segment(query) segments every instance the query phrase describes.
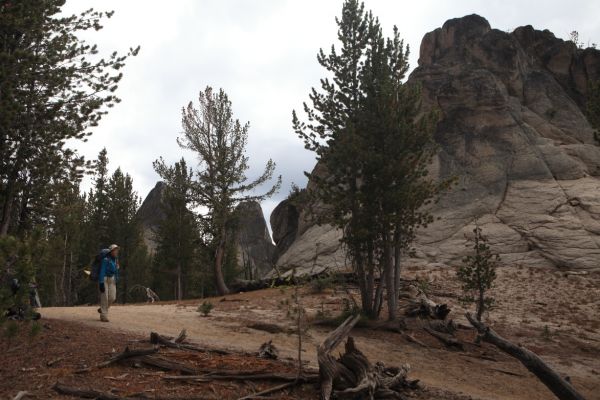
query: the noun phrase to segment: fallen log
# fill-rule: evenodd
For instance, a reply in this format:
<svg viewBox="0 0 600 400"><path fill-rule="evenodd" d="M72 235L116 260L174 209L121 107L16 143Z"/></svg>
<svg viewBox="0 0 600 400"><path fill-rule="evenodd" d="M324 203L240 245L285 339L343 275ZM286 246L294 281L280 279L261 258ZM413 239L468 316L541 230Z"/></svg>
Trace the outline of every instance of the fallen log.
<svg viewBox="0 0 600 400"><path fill-rule="evenodd" d="M537 355L522 346L516 345L500 336L492 329L481 322L476 320L470 313L466 313L466 317L479 333L479 337L484 341L494 345L501 350L517 359L545 385L559 400L585 400L583 396L579 393L576 390L567 379L563 378Z"/></svg>
<svg viewBox="0 0 600 400"><path fill-rule="evenodd" d="M183 339L179 339L183 333L183 338L186 338L184 329L177 339L172 340L165 336L159 334L155 332L150 332L150 343L162 346L177 349L193 351L200 352L208 352L223 355L228 355L232 353L226 350L204 347L187 343L183 343ZM179 342L176 340L180 340Z"/></svg>
<svg viewBox="0 0 600 400"><path fill-rule="evenodd" d="M207 382L213 380L250 380L248 381L257 380L268 380L290 382L295 382L298 378L298 374L262 373L238 373L235 374L225 373L215 374L209 373L202 375L191 375L163 376L162 379L176 381L194 381ZM312 375L303 375L301 378L308 383L317 382L319 376L314 374Z"/></svg>
<svg viewBox="0 0 600 400"><path fill-rule="evenodd" d="M112 394L113 393L104 392L92 389L85 389L66 386L57 382L52 388L55 391L60 394L88 399L103 400L148 400L149 398L144 394L124 397ZM163 396L152 397L153 400L214 400L216 397L198 396L173 397Z"/></svg>
<svg viewBox="0 0 600 400"><path fill-rule="evenodd" d="M455 338L447 334L442 333L432 329L429 327L423 327L424 330L448 347L452 348L456 348L460 350L464 350L463 344Z"/></svg>
<svg viewBox="0 0 600 400"><path fill-rule="evenodd" d="M429 299L422 293L417 299L417 301L412 302L405 311L405 315L409 317L418 317L434 319L444 320L450 312L452 310L445 304L438 304Z"/></svg>
<svg viewBox="0 0 600 400"><path fill-rule="evenodd" d="M183 374L192 375L196 375L198 371L184 364L177 362L171 361L161 357L153 356L144 356L142 357L138 357L137 360L144 365L156 368L161 370L168 371L177 371Z"/></svg>
<svg viewBox="0 0 600 400"><path fill-rule="evenodd" d="M412 343L414 343L422 347L427 348L428 346L410 334L406 333L403 336L406 340Z"/></svg>
<svg viewBox="0 0 600 400"><path fill-rule="evenodd" d="M158 347L154 347L149 349L139 349L131 350L127 346L124 351L106 361L100 363L95 366L101 368L105 367L114 363L119 362L123 360L135 357L145 356L159 352L158 351Z"/></svg>
<svg viewBox="0 0 600 400"><path fill-rule="evenodd" d="M415 387L416 381L408 381L407 376L410 368L407 364L399 368L386 368L384 364L379 362L372 366L367 357L356 347L353 337L348 337L345 347L345 353L337 360L330 354L349 334L352 329L360 319L360 315L348 317L341 325L328 335L326 339L317 348L317 353L319 366L320 388L321 400L330 400L333 394L336 398L364 398L369 399L402 398L401 389Z"/></svg>
<svg viewBox="0 0 600 400"><path fill-rule="evenodd" d="M432 320L428 322L429 327L433 330L441 333L453 335L457 331L457 327L453 320L449 319L450 320Z"/></svg>

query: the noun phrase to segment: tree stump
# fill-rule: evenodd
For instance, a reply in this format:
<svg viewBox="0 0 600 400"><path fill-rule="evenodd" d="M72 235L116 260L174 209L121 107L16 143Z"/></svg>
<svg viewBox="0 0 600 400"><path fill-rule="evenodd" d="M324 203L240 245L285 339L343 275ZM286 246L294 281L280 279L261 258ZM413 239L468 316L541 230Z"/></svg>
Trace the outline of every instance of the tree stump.
<svg viewBox="0 0 600 400"><path fill-rule="evenodd" d="M337 399L347 398L356 399L403 399L401 392L408 388L415 389L418 381L408 381L407 377L410 367L407 363L399 368L389 368L379 361L374 366L363 353L357 348L353 338L348 336L344 353L338 360L330 354L348 335L353 327L361 319L359 315L349 317L324 340L317 348L320 384L320 395L322 400L330 400L333 393Z"/></svg>

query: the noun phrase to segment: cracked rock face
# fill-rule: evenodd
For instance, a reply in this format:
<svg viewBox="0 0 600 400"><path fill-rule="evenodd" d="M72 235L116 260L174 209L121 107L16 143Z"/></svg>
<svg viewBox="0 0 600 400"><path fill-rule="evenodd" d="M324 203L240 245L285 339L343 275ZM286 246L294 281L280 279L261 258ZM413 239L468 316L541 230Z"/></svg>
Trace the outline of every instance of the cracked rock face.
<svg viewBox="0 0 600 400"><path fill-rule="evenodd" d="M236 231L234 232L239 273L239 277L245 279L259 279L273 270L273 259L275 248L268 230L261 206L257 201L248 201L238 204L236 211L239 218ZM158 182L146 197L137 214L143 228L143 238L148 249L152 254L157 250L156 233L161 223L166 217L163 207L163 199L166 186L165 182Z"/></svg>
<svg viewBox="0 0 600 400"><path fill-rule="evenodd" d="M262 209L259 203L255 201L247 201L239 204L236 209L239 216L238 227L236 232L237 254L238 264L241 270L241 275L246 279L257 279L261 278L272 270L273 266L272 262L275 246L272 242L263 213Z"/></svg>
<svg viewBox="0 0 600 400"><path fill-rule="evenodd" d="M577 269L600 269L600 148L584 115L587 83L600 78L600 51L593 49L577 49L573 43L557 39L551 32L534 30L531 26L521 27L510 33L492 29L483 17L472 15L447 21L443 26L425 35L421 45L419 64L408 80L423 85L424 106L439 109L442 116L434 137L441 149L431 171L441 178L455 175L459 182L431 211L438 220L426 229L421 230L415 243L416 258L406 262L415 263L457 265L468 250L466 236L470 235L476 220L488 237L491 245L505 263ZM306 229L279 258L277 263L283 270L295 265L302 268L335 267L330 261L332 247L340 236L330 227L321 227L317 230ZM317 244L329 251L319 258ZM311 262L305 261L311 251ZM344 253L338 248L337 257Z"/></svg>

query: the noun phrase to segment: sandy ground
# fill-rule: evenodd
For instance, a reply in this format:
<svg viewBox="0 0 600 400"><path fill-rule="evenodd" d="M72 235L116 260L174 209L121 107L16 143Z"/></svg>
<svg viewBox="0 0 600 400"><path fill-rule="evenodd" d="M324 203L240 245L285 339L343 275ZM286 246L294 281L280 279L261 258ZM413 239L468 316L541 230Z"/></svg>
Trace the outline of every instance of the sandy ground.
<svg viewBox="0 0 600 400"><path fill-rule="evenodd" d="M490 313L489 320L498 332L536 352L561 373L569 376L574 384L589 400L600 400L600 275L567 276L557 271L512 267L500 268L494 295L498 302L497 308ZM256 351L261 344L272 338L283 357L294 358L297 351L297 337L288 331L293 325L287 314L288 304L293 288L277 288L210 299L215 307L209 317L202 317L196 312L199 300L167 304L114 306L110 313L110 323L100 323L95 307L49 308L42 309L43 317L79 322L98 328L147 335L152 331L174 336L185 327L190 339L201 344L222 348ZM408 341L399 334L380 330L356 329L353 333L359 348L373 361L379 360L391 365L409 363L412 367L411 377L419 379L427 386L469 396L475 399L550 399L554 396L519 363L488 345L476 346L468 343L464 352L447 350L435 339L420 329L411 333L429 347L424 348ZM409 268L405 274L407 280L418 279L434 300L447 303L452 307L451 317L467 325L463 311L456 297L458 286L452 270L422 270ZM310 318L314 318L319 311L332 315L339 314L346 291L330 289L320 294L314 294L304 287L301 298ZM303 357L316 367L316 346L332 328L312 326L304 345ZM274 324L282 328L282 333L271 333L248 327L258 322ZM463 331L460 338L469 343L474 336L472 331Z"/></svg>

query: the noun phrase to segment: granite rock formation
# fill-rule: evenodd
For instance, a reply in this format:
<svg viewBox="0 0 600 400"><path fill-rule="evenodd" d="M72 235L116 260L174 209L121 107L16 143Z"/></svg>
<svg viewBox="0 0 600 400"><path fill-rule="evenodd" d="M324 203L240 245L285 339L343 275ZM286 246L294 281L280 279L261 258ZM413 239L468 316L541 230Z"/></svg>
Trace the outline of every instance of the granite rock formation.
<svg viewBox="0 0 600 400"><path fill-rule="evenodd" d="M459 183L430 210L438 220L420 232L415 243L416 258L407 262L440 265L458 264L467 250L466 239L476 223L481 226L494 250L500 253L505 263L573 269L600 269L600 147L584 114L588 82L600 79L600 51L591 48L579 49L574 43L556 38L551 32L536 30L530 26L521 27L510 33L494 29L480 16L472 15L447 21L443 26L425 35L421 45L419 63L408 82L422 84L424 107L438 109L442 114L435 135L441 149L430 171L438 177L456 176ZM278 269L301 268L306 271L336 268L344 264L344 252L339 246L340 233L329 226L315 226L306 210L301 212L294 240L277 259ZM271 217L273 229L291 214L285 212Z"/></svg>
<svg viewBox="0 0 600 400"><path fill-rule="evenodd" d="M261 278L271 271L273 267L273 257L275 250L275 246L271 239L261 206L257 201L249 201L238 204L236 211L239 215L238 226L236 232L237 253L238 263L242 271L243 278L253 280Z"/></svg>
<svg viewBox="0 0 600 400"><path fill-rule="evenodd" d="M156 249L155 234L160 222L166 217L162 206L163 196L166 186L165 182L159 181L155 186L148 194L144 200L137 213L137 216L141 223L144 241L150 253L154 253Z"/></svg>
<svg viewBox="0 0 600 400"><path fill-rule="evenodd" d="M275 247L270 236L261 206L256 202L245 202L239 204L236 209L239 219L235 233L237 250L238 266L240 273L240 278L249 279L256 279L261 278L272 270ZM155 187L151 190L143 202L137 214L142 224L144 241L150 252L154 252L156 248L155 233L161 221L166 217L162 208L163 194L166 186L164 182L158 182Z"/></svg>

